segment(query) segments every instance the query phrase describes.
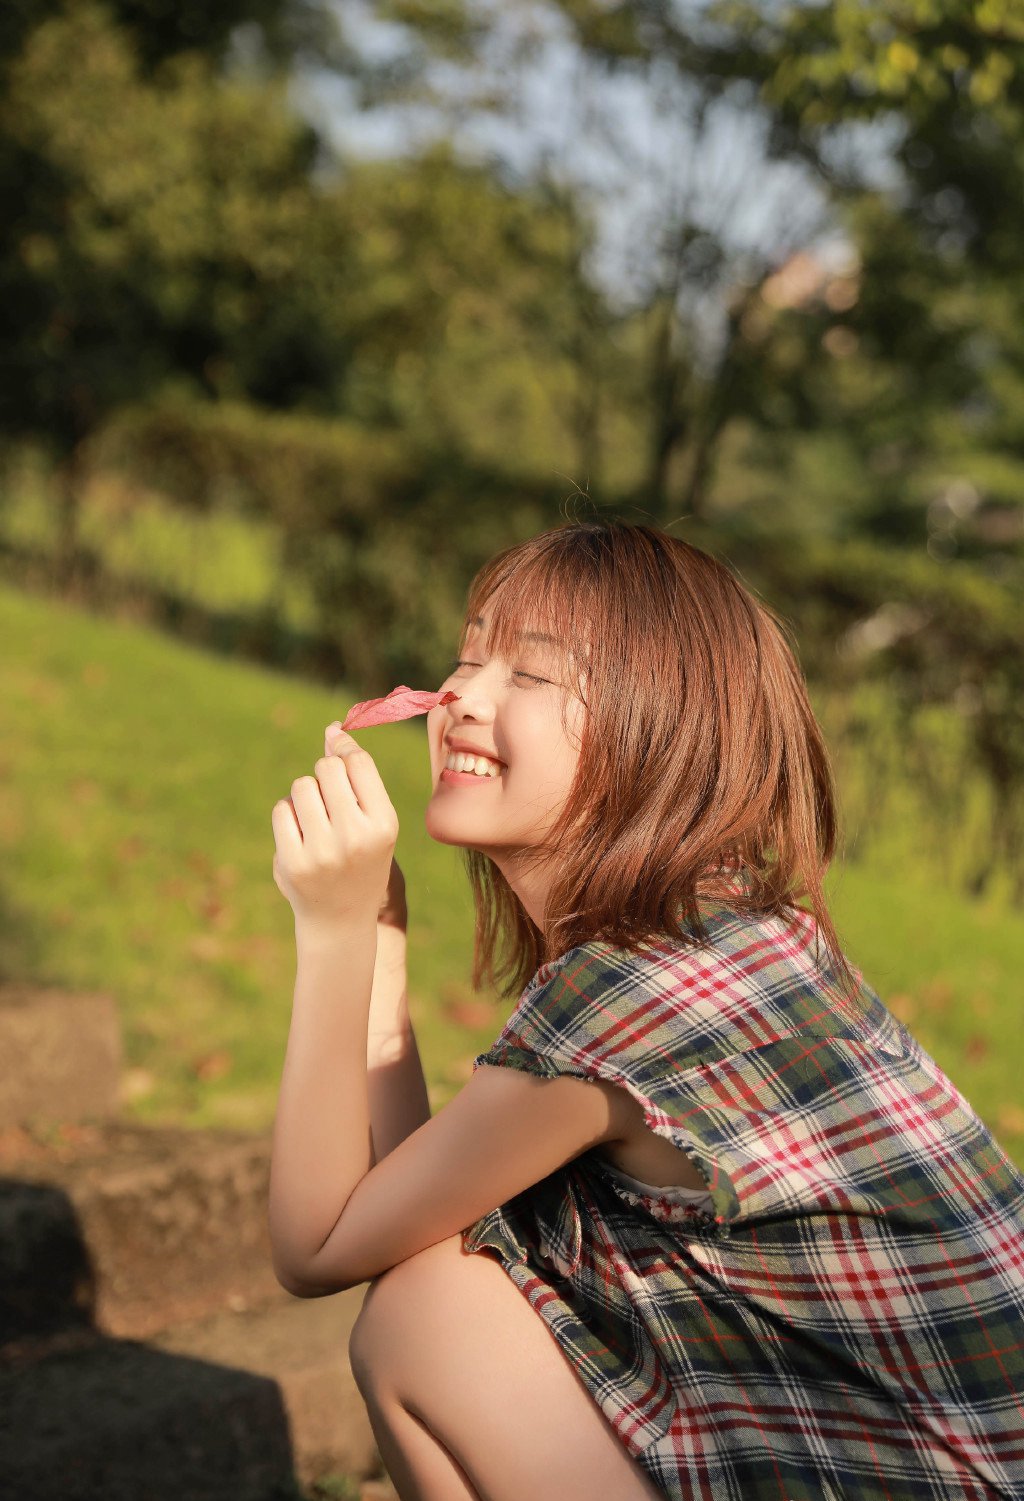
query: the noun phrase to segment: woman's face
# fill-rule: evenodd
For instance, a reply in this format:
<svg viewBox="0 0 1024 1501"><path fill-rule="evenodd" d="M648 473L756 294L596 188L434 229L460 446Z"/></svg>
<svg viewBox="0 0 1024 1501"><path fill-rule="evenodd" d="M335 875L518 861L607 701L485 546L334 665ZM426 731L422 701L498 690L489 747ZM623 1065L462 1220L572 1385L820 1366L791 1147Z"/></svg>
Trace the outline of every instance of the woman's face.
<svg viewBox="0 0 1024 1501"><path fill-rule="evenodd" d="M524 641L512 662L487 655L487 617L481 615L458 664L441 686L460 695L457 701L435 707L427 716L433 792L424 814L428 834L439 842L473 848L492 857L514 885L515 853L540 844L562 810L576 773L585 710L577 687L565 683L559 655L540 640ZM453 740L500 761L496 777L454 775L445 769ZM562 726L564 706L569 734Z"/></svg>

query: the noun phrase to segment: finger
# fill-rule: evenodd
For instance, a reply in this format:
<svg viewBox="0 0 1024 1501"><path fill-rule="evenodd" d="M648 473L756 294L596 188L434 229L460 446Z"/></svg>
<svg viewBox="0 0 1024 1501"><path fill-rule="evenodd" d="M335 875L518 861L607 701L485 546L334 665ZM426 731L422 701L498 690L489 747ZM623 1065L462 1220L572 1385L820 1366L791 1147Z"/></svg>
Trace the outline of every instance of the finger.
<svg viewBox="0 0 1024 1501"><path fill-rule="evenodd" d="M328 755L332 754L334 741L338 731L340 730L340 721L335 720L325 729L324 746L324 754Z"/></svg>
<svg viewBox="0 0 1024 1501"><path fill-rule="evenodd" d="M306 775L295 779L291 788L291 799L296 811L296 817L305 845L312 850L320 849L326 851L331 832L331 816L316 776Z"/></svg>
<svg viewBox="0 0 1024 1501"><path fill-rule="evenodd" d="M317 761L314 767L314 774L324 803L328 818L333 825L343 827L346 821L365 814L359 803L357 792L350 779L348 763L355 751L342 749Z"/></svg>
<svg viewBox="0 0 1024 1501"><path fill-rule="evenodd" d="M297 821L295 810L291 799L286 798L275 803L272 809L272 825L277 852L286 856L301 849L303 841L301 829Z"/></svg>
<svg viewBox="0 0 1024 1501"><path fill-rule="evenodd" d="M386 820L395 816L393 806L377 767L371 755L345 731L339 731L334 742L334 759L341 759L352 791L361 810L369 817L375 820Z"/></svg>

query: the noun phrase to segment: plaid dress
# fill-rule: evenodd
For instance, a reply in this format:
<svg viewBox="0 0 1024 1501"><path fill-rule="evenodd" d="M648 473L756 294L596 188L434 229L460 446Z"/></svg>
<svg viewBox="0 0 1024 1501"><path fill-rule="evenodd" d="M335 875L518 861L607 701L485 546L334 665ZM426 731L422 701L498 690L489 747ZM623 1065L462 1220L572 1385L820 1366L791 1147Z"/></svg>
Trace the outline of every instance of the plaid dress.
<svg viewBox="0 0 1024 1501"><path fill-rule="evenodd" d="M711 944L697 950L667 936L644 945L640 956L594 939L539 968L492 1047L474 1060L550 1076L562 1073L619 1083L642 1105L648 1126L695 1162L712 1195L713 1212L629 1193L592 1148L463 1230L464 1249L493 1251L550 1331L631 1455L671 1501L896 1501L1024 1498L1024 1179L949 1079L862 978L856 1002L836 998L830 972L815 966L813 916L750 918L723 901L703 903Z"/></svg>

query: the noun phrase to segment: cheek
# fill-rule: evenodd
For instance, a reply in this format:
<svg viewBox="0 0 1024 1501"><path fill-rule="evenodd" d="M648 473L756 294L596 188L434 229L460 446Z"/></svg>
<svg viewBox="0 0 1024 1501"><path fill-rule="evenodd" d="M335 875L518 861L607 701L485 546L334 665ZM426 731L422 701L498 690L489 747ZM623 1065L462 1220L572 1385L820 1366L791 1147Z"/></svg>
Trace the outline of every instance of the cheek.
<svg viewBox="0 0 1024 1501"><path fill-rule="evenodd" d="M561 724L559 710L535 713L529 724L518 725L515 742L516 754L513 768L524 782L558 791L568 788L574 778L578 761L578 751L572 744Z"/></svg>
<svg viewBox="0 0 1024 1501"><path fill-rule="evenodd" d="M443 758L443 738L444 726L442 713L438 713L436 718L432 721L431 716L436 711L429 711L427 718L427 732L428 756L432 767L438 767Z"/></svg>

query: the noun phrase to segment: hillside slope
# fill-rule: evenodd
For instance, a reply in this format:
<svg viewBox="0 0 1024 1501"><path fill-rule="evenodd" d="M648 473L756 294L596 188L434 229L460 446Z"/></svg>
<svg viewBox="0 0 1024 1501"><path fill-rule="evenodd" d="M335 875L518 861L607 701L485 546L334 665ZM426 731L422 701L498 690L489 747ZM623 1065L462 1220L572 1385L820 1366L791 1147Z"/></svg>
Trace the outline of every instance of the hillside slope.
<svg viewBox="0 0 1024 1501"><path fill-rule="evenodd" d="M7 976L114 993L127 1049L125 1111L142 1120L263 1128L271 1124L287 1033L294 965L292 913L273 882L271 806L321 755L323 728L364 693L340 684L336 692L249 663L225 659L126 621L104 618L0 584L0 694L5 709L0 717L0 929ZM849 861L830 872L829 888L839 932L849 955L960 1087L1017 1162L1024 1163L1024 1115L1019 1084L1024 1055L1020 1039L1024 918L935 888L915 874L912 830L907 830L905 877ZM435 1110L460 1087L472 1059L500 1028L506 1009L469 988L473 914L457 851L430 841L422 825L430 785L423 719L362 732L400 815L399 860L406 874L410 904L410 1002Z"/></svg>

